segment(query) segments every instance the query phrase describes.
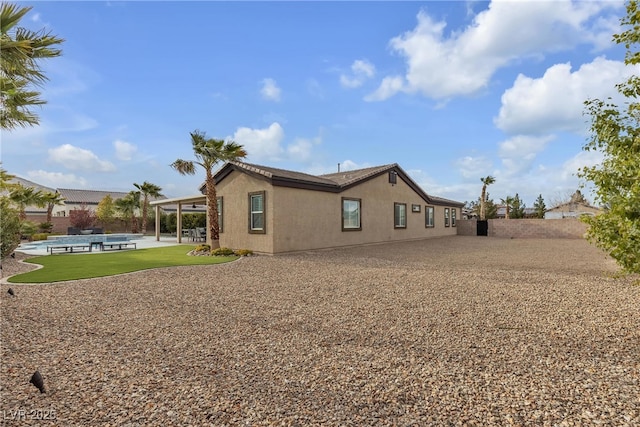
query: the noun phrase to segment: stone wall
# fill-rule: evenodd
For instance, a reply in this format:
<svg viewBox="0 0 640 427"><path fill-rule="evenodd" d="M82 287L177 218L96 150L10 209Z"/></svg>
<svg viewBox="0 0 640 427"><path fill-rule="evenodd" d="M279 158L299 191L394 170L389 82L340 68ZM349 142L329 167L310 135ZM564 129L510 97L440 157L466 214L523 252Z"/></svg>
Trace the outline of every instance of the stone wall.
<svg viewBox="0 0 640 427"><path fill-rule="evenodd" d="M492 219L488 220L488 237L511 238L583 238L588 226L575 218L566 218L564 219ZM457 224L458 231L458 235L476 235L476 219L469 220L459 220Z"/></svg>

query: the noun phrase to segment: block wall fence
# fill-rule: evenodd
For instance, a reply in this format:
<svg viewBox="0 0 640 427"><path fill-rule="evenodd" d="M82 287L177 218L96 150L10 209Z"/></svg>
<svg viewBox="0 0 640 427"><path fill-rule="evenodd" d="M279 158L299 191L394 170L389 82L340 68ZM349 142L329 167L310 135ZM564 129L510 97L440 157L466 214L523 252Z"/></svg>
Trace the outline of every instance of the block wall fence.
<svg viewBox="0 0 640 427"><path fill-rule="evenodd" d="M564 219L492 219L488 220L488 237L511 238L583 238L588 226L576 218L566 218ZM475 236L476 232L477 220L473 219L467 220L459 220L457 223L458 235L466 235Z"/></svg>

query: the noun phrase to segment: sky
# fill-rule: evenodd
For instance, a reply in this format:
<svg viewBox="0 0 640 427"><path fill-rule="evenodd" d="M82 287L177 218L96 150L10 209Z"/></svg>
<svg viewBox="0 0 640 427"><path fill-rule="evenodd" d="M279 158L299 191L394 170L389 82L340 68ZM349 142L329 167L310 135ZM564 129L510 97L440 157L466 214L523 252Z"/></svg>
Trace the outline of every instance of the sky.
<svg viewBox="0 0 640 427"><path fill-rule="evenodd" d="M463 202L479 199L482 177L493 176L497 181L487 189L494 202L517 193L529 208L541 193L548 207L565 199L584 183L575 174L581 167L599 164L602 154L582 150L589 137L589 117L584 114L584 100L612 97L615 102L624 103L614 87L639 70L624 65L624 47L612 43L612 35L621 31L620 20L626 13L623 1L441 1L228 2L116 1L19 2L33 8L20 25L64 37L63 56L41 63L49 80L41 89L47 104L37 110L40 126L2 132L1 163L7 172L49 187L120 191L134 190L133 184L147 181L159 186L167 198L196 194L205 174L201 167L195 176L182 176L169 166L176 159L194 160L190 133L198 130L213 138L232 140L246 147L248 163L317 174L397 163L429 194ZM588 182L582 192L591 200Z"/></svg>

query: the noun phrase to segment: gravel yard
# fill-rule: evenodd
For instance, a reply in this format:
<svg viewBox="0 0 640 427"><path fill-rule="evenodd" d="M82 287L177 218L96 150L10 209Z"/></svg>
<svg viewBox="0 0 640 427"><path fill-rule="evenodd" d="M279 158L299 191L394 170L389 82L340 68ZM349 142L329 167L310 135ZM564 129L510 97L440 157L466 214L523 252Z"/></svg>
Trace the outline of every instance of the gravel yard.
<svg viewBox="0 0 640 427"><path fill-rule="evenodd" d="M458 236L431 240L277 256L256 256L221 265L160 269L113 277L37 286L3 284L0 297L1 327L0 413L6 425L113 426L408 425L640 425L640 288L629 278L615 279L616 264L583 240L500 239ZM48 393L42 394L28 381L36 368L42 373ZM26 268L10 258L3 265L4 276Z"/></svg>

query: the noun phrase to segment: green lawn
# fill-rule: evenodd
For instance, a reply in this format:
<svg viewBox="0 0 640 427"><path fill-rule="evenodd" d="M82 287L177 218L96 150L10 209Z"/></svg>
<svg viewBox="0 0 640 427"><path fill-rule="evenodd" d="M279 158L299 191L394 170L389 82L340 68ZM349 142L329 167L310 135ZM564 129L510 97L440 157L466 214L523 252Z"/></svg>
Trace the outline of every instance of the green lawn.
<svg viewBox="0 0 640 427"><path fill-rule="evenodd" d="M157 248L153 248L134 250L126 250L119 252L92 254L58 254L29 258L26 262L42 265L44 268L11 277L7 280L12 283L45 283L108 276L147 269L176 266L216 264L227 262L237 259L237 256L225 257L203 256L190 256L186 254L196 246L176 245Z"/></svg>

